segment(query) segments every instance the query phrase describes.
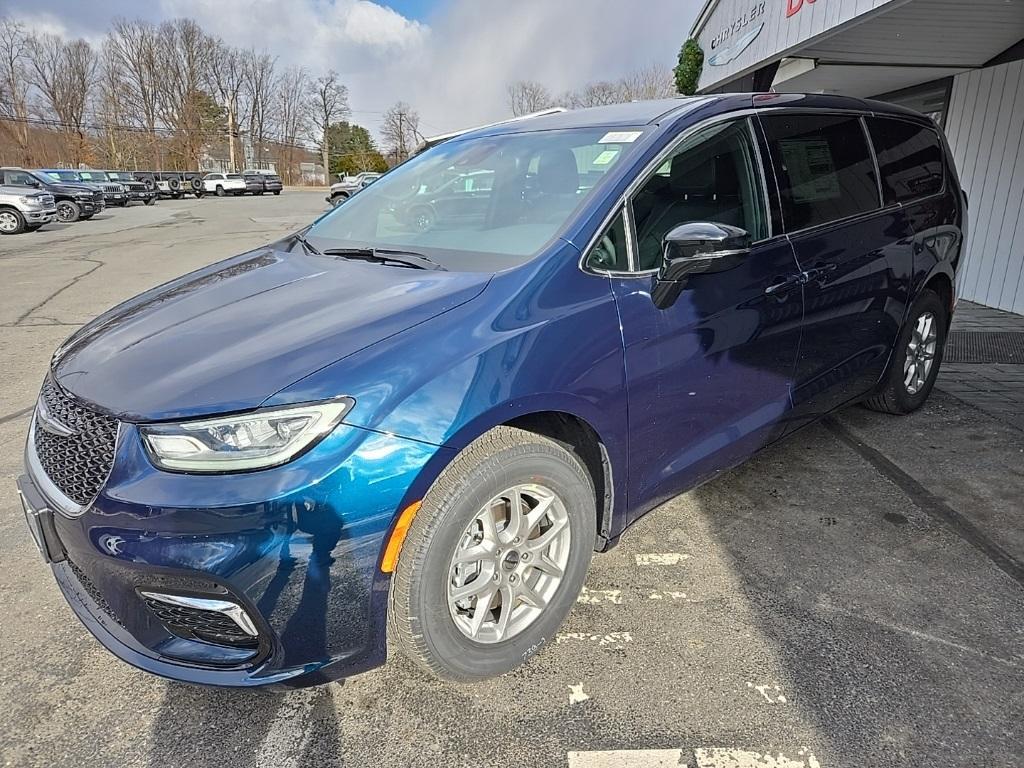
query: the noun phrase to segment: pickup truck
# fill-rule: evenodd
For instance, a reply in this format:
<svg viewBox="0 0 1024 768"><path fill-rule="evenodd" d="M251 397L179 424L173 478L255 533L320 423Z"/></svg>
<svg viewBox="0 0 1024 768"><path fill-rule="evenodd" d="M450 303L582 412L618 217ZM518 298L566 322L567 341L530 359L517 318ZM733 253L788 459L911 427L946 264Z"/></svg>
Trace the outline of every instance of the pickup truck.
<svg viewBox="0 0 1024 768"><path fill-rule="evenodd" d="M59 181L46 174L21 168L6 167L0 168L1 184L40 191L50 194L54 199L56 207L56 219L62 223L70 223L80 220L87 220L105 208L104 195L95 185Z"/></svg>
<svg viewBox="0 0 1024 768"><path fill-rule="evenodd" d="M56 217L56 206L53 196L46 192L26 189L19 186L0 186L0 234L8 235L35 231Z"/></svg>

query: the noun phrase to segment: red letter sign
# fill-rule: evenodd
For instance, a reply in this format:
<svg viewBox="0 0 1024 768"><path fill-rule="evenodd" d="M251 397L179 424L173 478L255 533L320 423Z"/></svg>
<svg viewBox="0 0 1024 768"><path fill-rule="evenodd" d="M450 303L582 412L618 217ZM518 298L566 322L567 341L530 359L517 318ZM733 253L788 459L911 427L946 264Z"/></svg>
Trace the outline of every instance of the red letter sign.
<svg viewBox="0 0 1024 768"><path fill-rule="evenodd" d="M817 0L787 0L787 10L786 14L787 18L792 17L801 10L805 2L808 4L813 4Z"/></svg>

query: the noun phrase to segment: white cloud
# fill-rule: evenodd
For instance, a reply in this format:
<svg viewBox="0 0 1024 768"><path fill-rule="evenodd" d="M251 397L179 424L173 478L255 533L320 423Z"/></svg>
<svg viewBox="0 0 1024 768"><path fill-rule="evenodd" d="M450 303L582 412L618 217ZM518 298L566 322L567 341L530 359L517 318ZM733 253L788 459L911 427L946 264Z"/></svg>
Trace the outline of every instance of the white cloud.
<svg viewBox="0 0 1024 768"><path fill-rule="evenodd" d="M232 44L269 50L284 64L303 64L316 74L334 68L349 87L353 119L376 129L381 113L397 100L409 101L421 114L424 133L438 132L508 116L505 85L519 79L537 79L557 93L596 79L616 79L627 72L657 62L671 66L700 6L700 0L459 0L445 0L427 24L404 17L381 2L358 0L160 0L144 3L119 0L105 4L31 0L9 0L11 13L53 31L99 39L114 16L142 16L153 21L187 15Z"/></svg>

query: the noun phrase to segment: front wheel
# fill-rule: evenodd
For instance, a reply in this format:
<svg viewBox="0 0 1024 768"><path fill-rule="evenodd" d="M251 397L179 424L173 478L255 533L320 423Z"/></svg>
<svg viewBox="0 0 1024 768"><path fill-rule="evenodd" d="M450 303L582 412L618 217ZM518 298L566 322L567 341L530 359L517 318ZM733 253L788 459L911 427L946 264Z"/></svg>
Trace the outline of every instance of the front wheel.
<svg viewBox="0 0 1024 768"><path fill-rule="evenodd" d="M155 203L156 199L155 195L154 197L151 197L144 199L144 205L149 206Z"/></svg>
<svg viewBox="0 0 1024 768"><path fill-rule="evenodd" d="M403 544L391 586L389 620L391 637L406 655L439 678L460 681L481 680L513 670L551 640L578 598L597 538L594 484L578 457L559 444L539 435L509 427L498 427L473 442L443 471L424 498Z"/></svg>
<svg viewBox="0 0 1024 768"><path fill-rule="evenodd" d="M282 190L274 190L273 193L275 195L280 195L281 191Z"/></svg>
<svg viewBox="0 0 1024 768"><path fill-rule="evenodd" d="M226 194L224 189L221 185L217 185L215 192L218 197L222 197Z"/></svg>
<svg viewBox="0 0 1024 768"><path fill-rule="evenodd" d="M26 230L26 225L24 217L18 210L11 208L0 209L0 233L5 235L12 234L18 234Z"/></svg>
<svg viewBox="0 0 1024 768"><path fill-rule="evenodd" d="M866 408L893 414L908 414L921 407L932 391L942 362L949 321L949 311L939 296L931 290L924 290L912 306L906 323L899 334L888 369L879 390L865 401Z"/></svg>
<svg viewBox="0 0 1024 768"><path fill-rule="evenodd" d="M56 203L56 211L57 219L63 223L71 223L79 220L81 216L81 210L79 206L72 201L64 200Z"/></svg>

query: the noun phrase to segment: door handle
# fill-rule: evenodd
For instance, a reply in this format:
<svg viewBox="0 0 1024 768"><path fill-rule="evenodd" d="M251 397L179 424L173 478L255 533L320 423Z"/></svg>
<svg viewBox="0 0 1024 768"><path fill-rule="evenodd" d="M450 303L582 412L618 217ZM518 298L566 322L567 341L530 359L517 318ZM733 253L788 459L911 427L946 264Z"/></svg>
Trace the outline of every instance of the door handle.
<svg viewBox="0 0 1024 768"><path fill-rule="evenodd" d="M827 275L837 269L837 264L824 264L803 272L803 283L815 281L823 287L827 280Z"/></svg>
<svg viewBox="0 0 1024 768"><path fill-rule="evenodd" d="M764 294L772 296L777 296L785 293L790 289L802 284L806 281L804 277L806 273L800 273L787 276L783 281L769 286L765 289Z"/></svg>

